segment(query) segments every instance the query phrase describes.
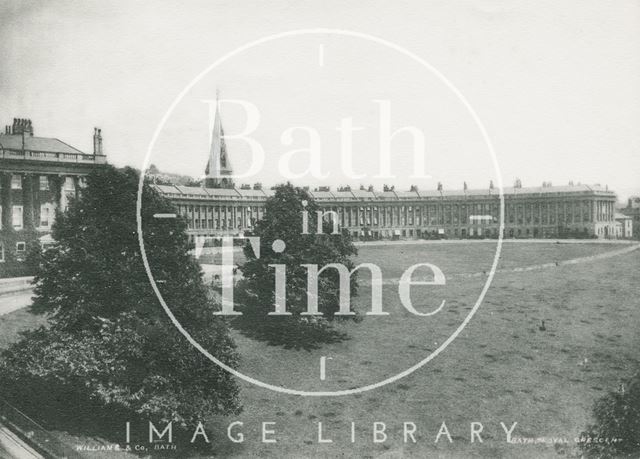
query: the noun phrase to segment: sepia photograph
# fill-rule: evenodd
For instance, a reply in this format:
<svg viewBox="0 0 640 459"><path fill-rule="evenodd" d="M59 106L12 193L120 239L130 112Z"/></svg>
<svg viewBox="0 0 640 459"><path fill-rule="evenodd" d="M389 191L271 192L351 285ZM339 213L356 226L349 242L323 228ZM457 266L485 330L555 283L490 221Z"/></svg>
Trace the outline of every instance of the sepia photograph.
<svg viewBox="0 0 640 459"><path fill-rule="evenodd" d="M524 458L613 459L640 456L640 0L483 1L147 0L0 0L0 458L139 459L162 458Z"/></svg>

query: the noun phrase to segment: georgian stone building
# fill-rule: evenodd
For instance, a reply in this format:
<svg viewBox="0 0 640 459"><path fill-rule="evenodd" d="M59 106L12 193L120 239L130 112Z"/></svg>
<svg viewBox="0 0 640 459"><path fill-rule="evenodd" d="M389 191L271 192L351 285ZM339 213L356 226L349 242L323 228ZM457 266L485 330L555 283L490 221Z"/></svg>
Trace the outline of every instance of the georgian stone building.
<svg viewBox="0 0 640 459"><path fill-rule="evenodd" d="M327 218L336 219L340 227L359 239L404 238L498 238L500 203L498 190L491 185L486 189L445 190L439 184L437 190L423 191L413 186L411 191L395 191L391 188L383 191L343 188L333 192L327 187L309 193L327 213ZM504 188L505 206L505 227L503 236L507 238L555 238L584 237L615 238L615 193L603 187L583 185L522 187L518 180L513 188ZM157 185L157 189L175 203L179 214L186 218L191 237L206 236L235 235L251 230L256 221L262 218L265 201L273 192L258 185L235 187L228 178L232 173L217 112L204 187Z"/></svg>
<svg viewBox="0 0 640 459"><path fill-rule="evenodd" d="M496 189L488 188L484 190L420 191L379 191L372 190L310 191L311 195L324 211L330 211L326 218L336 218L341 228L347 230L357 239L433 238L498 238L500 198ZM504 188L505 206L505 228L503 236L507 238L559 238L580 237L615 238L615 194L599 186L573 185L564 186ZM214 188L156 185L157 189L175 203L178 211L187 221L190 234L194 236L236 235L251 230L256 221L263 217L265 200L272 194L272 190L240 188Z"/></svg>
<svg viewBox="0 0 640 459"><path fill-rule="evenodd" d="M100 129L94 129L93 143L94 147L93 154L87 154L55 138L41 137L35 136L32 121L27 119L14 119L12 125L5 127L4 133L0 133L0 277L22 274L25 257L30 247L37 240L46 243L57 209L65 209L70 197L75 196L83 185L83 178L95 167L106 163L106 157L102 151L102 138Z"/></svg>
<svg viewBox="0 0 640 459"><path fill-rule="evenodd" d="M632 219L630 223L632 230L632 237L635 239L640 240L640 196L633 196L628 199L627 207L618 210L621 212L621 213Z"/></svg>

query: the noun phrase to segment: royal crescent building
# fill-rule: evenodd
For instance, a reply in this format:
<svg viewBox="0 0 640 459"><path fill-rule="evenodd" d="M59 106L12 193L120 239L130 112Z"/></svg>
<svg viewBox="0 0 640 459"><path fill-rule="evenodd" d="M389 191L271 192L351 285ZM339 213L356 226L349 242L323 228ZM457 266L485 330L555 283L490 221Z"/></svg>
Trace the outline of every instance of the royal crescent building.
<svg viewBox="0 0 640 459"><path fill-rule="evenodd" d="M356 239L441 238L498 238L500 207L499 191L490 183L486 189L447 190L440 185L434 190L423 190L415 186L409 191L397 191L390 187L382 191L344 187L334 190L324 186L309 193L330 219L335 219L343 231L347 231ZM563 186L522 187L518 179L513 187L504 188L504 238L615 238L615 214L616 194L605 187L580 184ZM178 213L186 219L191 238L241 234L251 231L256 221L262 218L266 201L274 192L259 185L235 187L231 177L232 173L219 116L216 112L205 180L202 187L191 187L171 185L156 185L157 190L175 203Z"/></svg>
<svg viewBox="0 0 640 459"><path fill-rule="evenodd" d="M410 191L340 190L308 191L313 198L327 214L328 218L337 218L339 226L357 239L438 238L498 238L500 203L498 189L483 189L424 191L416 189ZM504 238L610 238L615 236L614 208L616 200L615 194L600 186L571 185L561 186L504 188L505 216ZM179 214L186 219L191 237L204 236L240 235L251 230L256 221L262 218L266 201L273 191L259 188L216 188L155 185L160 192L174 202Z"/></svg>

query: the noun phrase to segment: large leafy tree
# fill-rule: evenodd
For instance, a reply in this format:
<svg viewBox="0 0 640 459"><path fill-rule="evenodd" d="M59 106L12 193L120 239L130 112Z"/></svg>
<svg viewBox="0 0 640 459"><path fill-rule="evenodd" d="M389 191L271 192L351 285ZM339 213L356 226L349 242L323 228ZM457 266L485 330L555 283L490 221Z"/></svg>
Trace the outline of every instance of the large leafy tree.
<svg viewBox="0 0 640 459"><path fill-rule="evenodd" d="M335 314L339 309L339 275L336 269L330 268L321 273L318 280L318 309L324 316L301 315L307 308L307 270L303 264L315 264L320 269L328 264L341 263L350 271L354 268L353 256L358 253L348 233L333 234L333 225L327 218L322 221L323 232L317 235L317 211L321 209L309 193L303 189L287 184L276 187L274 195L266 201L264 217L256 224L253 235L260 238L260 258L256 257L250 245L245 246L244 254L247 260L242 267L243 280L237 289L238 309L244 314L233 322L250 335L274 344L298 348L315 347L321 343L344 338L344 334L336 332L331 323L336 318ZM291 316L269 316L268 313L274 311L275 297L275 269L268 265L281 264L286 265L286 307ZM353 272L350 283L350 294L354 297L357 293L357 272ZM283 240L287 247L281 253L272 249L275 240ZM303 211L307 211L308 225L306 235L303 227Z"/></svg>
<svg viewBox="0 0 640 459"><path fill-rule="evenodd" d="M33 311L48 315L48 326L26 333L21 340L5 351L0 359L0 383L4 395L18 401L23 408L34 408L39 414L54 413L58 422L65 416L79 424L89 419L114 420L121 431L124 421L131 419L171 422L193 429L196 422L216 413L227 414L239 411L238 388L233 378L194 349L172 324L158 302L145 271L138 242L136 208L139 174L133 169L119 170L109 166L89 175L81 198L72 202L67 212L57 215L52 234L58 244L42 255L37 273ZM181 324L201 345L226 364L236 367L238 356L224 320L213 314L217 307L202 282L200 267L190 254L185 222L180 219L156 219L153 214L175 212L171 204L146 184L143 189L142 218L145 247L151 269L166 302Z"/></svg>

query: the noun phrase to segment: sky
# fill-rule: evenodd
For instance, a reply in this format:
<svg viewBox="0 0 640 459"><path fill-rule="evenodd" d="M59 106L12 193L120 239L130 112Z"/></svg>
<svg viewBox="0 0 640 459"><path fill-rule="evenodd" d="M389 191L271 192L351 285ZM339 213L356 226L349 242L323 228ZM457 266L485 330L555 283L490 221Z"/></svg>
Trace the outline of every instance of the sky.
<svg viewBox="0 0 640 459"><path fill-rule="evenodd" d="M0 8L0 126L17 117L32 119L36 135L55 137L90 153L94 125L102 128L105 151L111 164L141 167L147 160L164 170L198 176L206 164L211 124L208 99L249 101L260 113L260 123L250 136L264 148L264 163L257 173L236 182L283 182L282 163L298 175L294 183L316 185L396 184L401 189L413 184L432 190L441 181L446 188L485 187L499 176L484 137L465 103L473 109L491 140L504 184L511 185L517 176L525 186L538 186L545 180L561 186L569 182L607 185L623 199L640 191L640 1L418 1L269 1L2 1ZM389 150L393 177L381 176L380 106L379 101L390 101L391 132L409 125L424 133L425 175L418 178L411 134L404 132L394 136ZM168 109L195 78L223 56L252 41L288 31L320 28L372 35L397 48L359 37L329 33L284 36L239 52L201 76L169 114ZM224 133L231 135L247 127L247 111L236 102L220 103ZM245 140L228 140L230 161L237 173L250 170L251 150ZM338 128L346 117L353 120L353 168L345 171L345 150ZM320 174L303 174L311 158L307 152L289 153L309 146L310 128L317 134L315 153ZM397 49L405 50L432 66L428 69ZM147 158L147 152L162 119L167 117Z"/></svg>

